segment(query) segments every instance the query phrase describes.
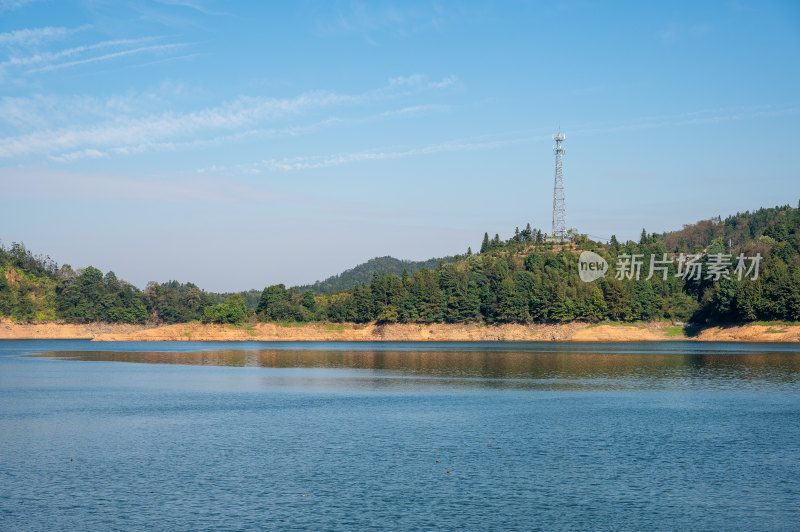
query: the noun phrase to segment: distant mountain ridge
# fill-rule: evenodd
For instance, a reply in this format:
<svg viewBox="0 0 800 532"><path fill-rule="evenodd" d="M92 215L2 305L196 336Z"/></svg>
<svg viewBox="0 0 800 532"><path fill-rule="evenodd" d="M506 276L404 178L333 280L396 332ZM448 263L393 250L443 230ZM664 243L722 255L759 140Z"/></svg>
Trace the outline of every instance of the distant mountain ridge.
<svg viewBox="0 0 800 532"><path fill-rule="evenodd" d="M433 258L423 261L415 261L398 259L390 256L376 257L336 275L331 276L324 280L311 284L294 287L296 292L301 292L308 289L318 294L328 294L353 288L358 285L371 282L374 272L381 273L394 274L400 276L404 270L410 275L422 269L434 269L441 263L449 263L454 261L455 257L451 256L439 258Z"/></svg>

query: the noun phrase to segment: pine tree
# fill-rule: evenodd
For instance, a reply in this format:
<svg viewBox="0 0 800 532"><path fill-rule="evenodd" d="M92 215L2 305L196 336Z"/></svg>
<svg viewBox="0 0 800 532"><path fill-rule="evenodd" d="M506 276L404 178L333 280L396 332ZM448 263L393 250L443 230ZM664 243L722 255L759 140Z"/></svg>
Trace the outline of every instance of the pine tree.
<svg viewBox="0 0 800 532"><path fill-rule="evenodd" d="M532 240L532 230L530 224L531 223L527 223L526 227L521 233L523 242L531 242Z"/></svg>
<svg viewBox="0 0 800 532"><path fill-rule="evenodd" d="M483 239L480 250L480 253L485 253L490 250L489 249L489 240L488 233L485 233Z"/></svg>

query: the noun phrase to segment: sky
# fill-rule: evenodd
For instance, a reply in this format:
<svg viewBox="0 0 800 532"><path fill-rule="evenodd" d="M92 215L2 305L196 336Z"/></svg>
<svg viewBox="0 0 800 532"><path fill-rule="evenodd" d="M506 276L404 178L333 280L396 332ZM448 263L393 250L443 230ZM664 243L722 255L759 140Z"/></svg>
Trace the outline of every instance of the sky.
<svg viewBox="0 0 800 532"><path fill-rule="evenodd" d="M476 250L485 232L507 238L526 224L550 232L554 165L551 136L559 129L566 135L564 163L567 226L598 239L637 239L642 229L662 233L702 219L800 201L800 3L795 1L617 2L596 1L418 2L347 1L239 2L191 0L131 1L0 0L0 239L7 246L14 241L76 268L93 265L143 288L148 281L188 280L215 292L311 283L379 255L418 260Z"/></svg>

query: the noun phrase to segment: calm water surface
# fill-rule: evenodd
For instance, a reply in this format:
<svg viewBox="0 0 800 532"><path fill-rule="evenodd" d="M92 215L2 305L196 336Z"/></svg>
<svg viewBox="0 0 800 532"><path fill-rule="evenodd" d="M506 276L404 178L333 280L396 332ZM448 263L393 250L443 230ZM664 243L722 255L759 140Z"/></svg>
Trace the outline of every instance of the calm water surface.
<svg viewBox="0 0 800 532"><path fill-rule="evenodd" d="M0 341L0 530L99 530L292 529L315 530L432 529L507 530L799 530L800 524L800 346L784 344L645 343L641 344L273 343L108 343L81 341Z"/></svg>

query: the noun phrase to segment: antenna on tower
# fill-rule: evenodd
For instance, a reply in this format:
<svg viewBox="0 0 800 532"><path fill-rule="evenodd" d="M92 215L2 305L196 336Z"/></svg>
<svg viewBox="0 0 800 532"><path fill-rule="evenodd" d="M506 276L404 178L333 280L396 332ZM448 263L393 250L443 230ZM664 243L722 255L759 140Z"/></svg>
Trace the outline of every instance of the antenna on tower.
<svg viewBox="0 0 800 532"><path fill-rule="evenodd" d="M567 240L566 219L566 210L563 179L563 173L562 156L565 151L563 144L566 136L561 133L559 125L558 133L553 136L554 144L553 149L555 156L555 171L553 201L552 228L551 239L560 242Z"/></svg>

